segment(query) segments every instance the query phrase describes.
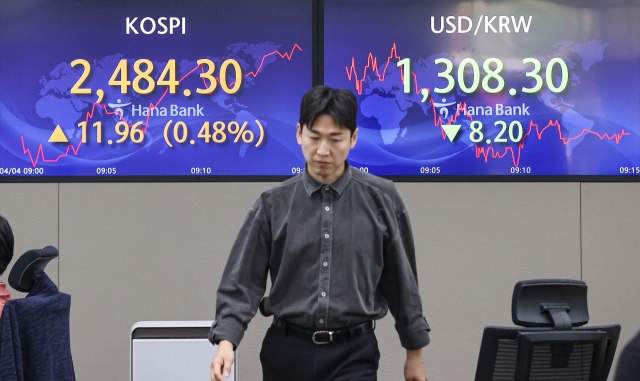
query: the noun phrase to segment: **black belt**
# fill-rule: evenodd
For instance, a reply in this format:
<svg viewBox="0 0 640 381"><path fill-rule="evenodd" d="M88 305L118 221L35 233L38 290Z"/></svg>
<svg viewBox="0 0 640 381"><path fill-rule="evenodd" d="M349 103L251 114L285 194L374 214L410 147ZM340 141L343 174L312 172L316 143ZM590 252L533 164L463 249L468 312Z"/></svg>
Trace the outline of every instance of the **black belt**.
<svg viewBox="0 0 640 381"><path fill-rule="evenodd" d="M286 330L287 332L304 339L310 340L317 344L326 344L333 342L345 340L374 330L375 328L375 321L367 321L340 329L331 331L329 330L318 330L320 331L309 330L290 324L280 319L274 318L273 321L273 325Z"/></svg>

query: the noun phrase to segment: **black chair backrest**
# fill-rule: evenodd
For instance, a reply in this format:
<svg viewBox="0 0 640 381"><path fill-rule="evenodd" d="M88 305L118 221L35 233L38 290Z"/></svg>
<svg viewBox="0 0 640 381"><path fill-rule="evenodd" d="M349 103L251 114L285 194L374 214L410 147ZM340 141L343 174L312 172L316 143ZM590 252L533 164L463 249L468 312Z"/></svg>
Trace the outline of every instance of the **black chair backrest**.
<svg viewBox="0 0 640 381"><path fill-rule="evenodd" d="M516 327L486 327L483 334L476 372L475 381L546 381L551 380L574 381L606 381L614 358L620 331L620 325L598 326L573 328L588 323L588 314L586 302L586 283L579 281L547 280L532 280L518 283L515 288L512 309L512 319L520 325L528 325L528 328ZM567 288L563 289L563 281ZM571 319L575 316L577 321Z"/></svg>
<svg viewBox="0 0 640 381"><path fill-rule="evenodd" d="M35 281L35 272L39 270L43 270L52 259L57 258L59 254L57 248L52 246L48 246L42 249L30 250L24 253L15 263L9 275L8 281L11 287L20 292L29 292L31 289Z"/></svg>

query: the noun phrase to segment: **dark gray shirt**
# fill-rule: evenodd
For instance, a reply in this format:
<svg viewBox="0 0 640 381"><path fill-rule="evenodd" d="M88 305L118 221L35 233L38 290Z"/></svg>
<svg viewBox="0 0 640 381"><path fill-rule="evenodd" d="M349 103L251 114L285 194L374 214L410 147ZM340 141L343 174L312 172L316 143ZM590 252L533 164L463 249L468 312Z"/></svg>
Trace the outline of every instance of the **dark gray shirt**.
<svg viewBox="0 0 640 381"><path fill-rule="evenodd" d="M232 248L217 294L216 319L208 336L214 344L224 339L238 345L265 292L268 273L273 284L263 306L266 312L297 326L316 330L337 329L352 324L383 318L389 309L396 320L395 326L403 348L418 349L429 344L429 327L422 313L422 305L418 290L414 245L408 214L403 202L392 182L357 170L347 165L345 173L331 185L322 185L305 172L262 193L250 210Z"/></svg>

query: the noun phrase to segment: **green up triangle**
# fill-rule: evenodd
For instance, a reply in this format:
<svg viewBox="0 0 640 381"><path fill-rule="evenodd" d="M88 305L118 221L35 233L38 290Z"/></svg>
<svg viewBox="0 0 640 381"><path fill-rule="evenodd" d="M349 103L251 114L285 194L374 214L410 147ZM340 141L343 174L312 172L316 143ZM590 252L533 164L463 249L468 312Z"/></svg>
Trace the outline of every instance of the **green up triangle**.
<svg viewBox="0 0 640 381"><path fill-rule="evenodd" d="M446 135L451 142L453 142L461 128L461 125L444 125L443 123L442 127L445 131Z"/></svg>

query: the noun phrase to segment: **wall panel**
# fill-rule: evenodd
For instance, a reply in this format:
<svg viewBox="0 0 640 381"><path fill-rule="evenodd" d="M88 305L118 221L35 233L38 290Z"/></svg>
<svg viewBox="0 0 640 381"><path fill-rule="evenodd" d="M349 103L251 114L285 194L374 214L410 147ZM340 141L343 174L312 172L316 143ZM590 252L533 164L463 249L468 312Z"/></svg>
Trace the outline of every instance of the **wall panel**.
<svg viewBox="0 0 640 381"><path fill-rule="evenodd" d="M72 347L78 379L128 379L129 327L139 320L172 320L213 319L216 289L230 248L246 212L259 193L271 184L262 183L125 183L121 184L60 184L60 243L61 252L60 281L62 290L72 295ZM426 315L432 327L432 344L424 350L430 380L464 380L473 378L483 327L489 325L512 325L510 318L511 292L516 281L524 279L561 277L580 279L580 183L397 183L411 216L415 236L420 284ZM57 184L2 185L0 189L2 212L16 222L16 230L29 230L32 211L51 209L51 217L36 220L44 226L56 226ZM382 355L379 379L400 379L405 356L389 316L379 323L377 331ZM238 352L240 380L260 379L259 350L269 319L258 316L253 321ZM606 282L598 273L588 280L588 251L594 252L597 244L589 239L587 217L602 214L600 209L589 212L583 195L585 279L590 286L592 320L596 321L605 300L594 299L597 282ZM615 185L600 185L602 198ZM624 216L629 221L633 221L632 209ZM621 194L631 201L633 191ZM621 245L619 240L611 240L609 246ZM22 201L6 202L8 196ZM52 228L50 235L55 239L57 232Z"/></svg>
<svg viewBox="0 0 640 381"><path fill-rule="evenodd" d="M140 320L214 320L215 294L230 248L244 217L258 195L269 184L173 183L147 183L143 184L61 184L60 211L61 243L68 255L60 271L65 290L73 296L71 320L72 347L78 380L127 380L129 365L129 336L131 325ZM241 347L246 370L239 371L249 380L258 378L251 370L259 343L249 335Z"/></svg>
<svg viewBox="0 0 640 381"><path fill-rule="evenodd" d="M622 328L617 352L618 356L624 345L640 330L640 305L638 297L640 293L640 235L637 230L640 223L640 184L592 184L584 183L582 187L582 200L583 278L589 288L588 295L590 318L590 324L620 324ZM618 357L616 356L610 379L612 380Z"/></svg>
<svg viewBox="0 0 640 381"><path fill-rule="evenodd" d="M424 352L430 381L472 380L474 376L483 328L489 325L512 325L510 312L513 287L518 280L541 278L580 278L579 184L553 183L399 183L398 187L410 212L416 244L420 287L426 316L432 328L432 342ZM393 346L385 347L380 374L382 379L401 379L404 355L393 332L380 332L382 342L393 342Z"/></svg>

